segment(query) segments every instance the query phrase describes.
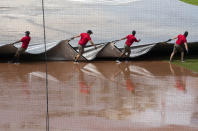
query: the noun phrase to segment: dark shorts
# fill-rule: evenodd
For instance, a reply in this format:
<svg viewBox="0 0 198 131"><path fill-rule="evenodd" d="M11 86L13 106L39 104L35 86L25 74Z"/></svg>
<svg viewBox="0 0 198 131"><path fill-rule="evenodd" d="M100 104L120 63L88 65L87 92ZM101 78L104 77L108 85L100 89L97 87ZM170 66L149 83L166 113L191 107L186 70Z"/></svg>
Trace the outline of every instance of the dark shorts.
<svg viewBox="0 0 198 131"><path fill-rule="evenodd" d="M180 52L184 52L184 50L180 45L176 44L174 46L173 53L177 53L179 51Z"/></svg>
<svg viewBox="0 0 198 131"><path fill-rule="evenodd" d="M131 50L129 46L125 44L124 51L126 53L131 53Z"/></svg>
<svg viewBox="0 0 198 131"><path fill-rule="evenodd" d="M26 49L25 49L21 47L20 49L19 47L16 53L17 57L18 56L25 52Z"/></svg>
<svg viewBox="0 0 198 131"><path fill-rule="evenodd" d="M79 51L79 55L82 55L84 52L85 45L79 45L78 47Z"/></svg>

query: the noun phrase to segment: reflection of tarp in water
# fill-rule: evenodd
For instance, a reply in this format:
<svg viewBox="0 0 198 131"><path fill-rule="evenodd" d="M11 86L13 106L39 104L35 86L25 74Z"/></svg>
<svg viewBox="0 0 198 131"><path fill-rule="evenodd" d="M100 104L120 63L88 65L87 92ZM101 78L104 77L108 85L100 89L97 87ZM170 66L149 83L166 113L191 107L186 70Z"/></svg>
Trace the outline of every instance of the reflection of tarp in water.
<svg viewBox="0 0 198 131"><path fill-rule="evenodd" d="M95 65L94 65L90 63L88 64L87 64L80 70L83 72L87 74L88 75L96 77L104 78L104 77L101 72L98 71Z"/></svg>
<svg viewBox="0 0 198 131"><path fill-rule="evenodd" d="M35 78L36 77L38 77L40 79L46 79L46 73L45 72L41 72L37 71L39 72L33 72L29 73L29 75L30 81L34 75ZM48 80L56 82L58 82L58 80L54 77L50 75L48 75Z"/></svg>
<svg viewBox="0 0 198 131"><path fill-rule="evenodd" d="M142 56L144 57L142 58L147 58L151 57L154 59L160 56L169 56L171 52L173 49L173 44L156 43L154 44L150 44L134 46L131 47L131 53L130 57L133 58L138 58ZM113 42L109 42L106 44L107 43L96 44L97 48L96 50L93 46L86 46L85 48L85 52L81 58L80 59L81 61L92 60L96 58L103 58L101 59L110 58L116 58L120 56L123 50L123 48L118 48ZM78 48L74 47L73 47L69 44L69 40L61 40L63 41L48 43L46 46L48 60L74 60L74 59L78 52ZM43 44L36 44L38 45L33 45L29 46L25 53L23 55L24 58L40 60L43 60L44 58L45 49ZM2 45L1 47L0 45L0 56L9 56L7 57L13 56L19 46L6 45ZM197 42L192 42L188 44L190 52L191 53L187 55L196 55L196 52L198 52L198 46Z"/></svg>

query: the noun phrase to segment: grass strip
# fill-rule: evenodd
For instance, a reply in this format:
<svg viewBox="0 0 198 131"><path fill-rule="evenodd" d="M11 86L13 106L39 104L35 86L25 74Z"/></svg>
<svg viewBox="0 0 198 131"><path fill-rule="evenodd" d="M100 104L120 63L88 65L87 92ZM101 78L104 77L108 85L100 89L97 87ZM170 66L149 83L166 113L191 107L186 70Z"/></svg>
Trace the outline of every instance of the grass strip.
<svg viewBox="0 0 198 131"><path fill-rule="evenodd" d="M196 5L198 6L198 0L179 0L181 1L189 4Z"/></svg>
<svg viewBox="0 0 198 131"><path fill-rule="evenodd" d="M193 71L198 73L198 57L197 59L195 58L192 58L185 60L185 62L181 62L180 60L174 60L173 63L174 64L178 65Z"/></svg>

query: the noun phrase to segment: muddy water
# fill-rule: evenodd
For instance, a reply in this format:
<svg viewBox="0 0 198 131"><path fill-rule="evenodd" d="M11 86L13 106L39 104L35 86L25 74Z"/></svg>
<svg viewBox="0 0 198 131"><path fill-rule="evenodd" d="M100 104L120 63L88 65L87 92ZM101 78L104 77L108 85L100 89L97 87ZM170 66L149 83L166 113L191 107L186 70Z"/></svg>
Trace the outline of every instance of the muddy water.
<svg viewBox="0 0 198 131"><path fill-rule="evenodd" d="M48 62L49 96L50 130L55 131L113 131L150 130L161 130L165 131L170 130L198 130L198 75L183 68L178 67L165 62L123 62L119 64L110 61L74 64L73 62ZM14 64L0 63L0 131L41 131L45 130L46 97L45 96L45 65L42 63L34 63Z"/></svg>

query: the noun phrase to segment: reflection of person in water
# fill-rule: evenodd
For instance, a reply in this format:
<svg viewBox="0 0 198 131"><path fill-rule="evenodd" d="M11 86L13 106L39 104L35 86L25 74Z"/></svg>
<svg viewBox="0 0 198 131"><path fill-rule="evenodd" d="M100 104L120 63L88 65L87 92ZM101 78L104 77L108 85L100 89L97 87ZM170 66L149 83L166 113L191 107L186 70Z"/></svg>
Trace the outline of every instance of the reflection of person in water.
<svg viewBox="0 0 198 131"><path fill-rule="evenodd" d="M178 77L176 74L174 68L173 69L171 62L170 64L170 70L173 75L175 79L175 85L177 89L182 91L186 91L186 77L184 76L179 75ZM180 71L183 75L183 68L180 68Z"/></svg>
<svg viewBox="0 0 198 131"><path fill-rule="evenodd" d="M84 80L84 75L82 71L81 72L81 68L77 65L76 66L79 73L79 82L80 92L85 94L89 94L90 92L91 86L92 86L94 82L92 80L92 83L88 85L85 79Z"/></svg>
<svg viewBox="0 0 198 131"><path fill-rule="evenodd" d="M197 127L198 123L198 112L193 112L191 118L191 123L192 125L196 125Z"/></svg>
<svg viewBox="0 0 198 131"><path fill-rule="evenodd" d="M126 83L126 86L127 90L134 93L135 91L135 86L131 79L130 78L130 73L129 64L119 64L119 68L120 68L124 75L124 79Z"/></svg>
<svg viewBox="0 0 198 131"><path fill-rule="evenodd" d="M30 87L28 80L28 76L27 76L25 71L23 69L25 68L21 69L20 67L16 69L19 70L17 71L21 73L18 73L16 80L17 82L21 83L21 87L24 94L28 96L30 95L30 91L29 87Z"/></svg>

